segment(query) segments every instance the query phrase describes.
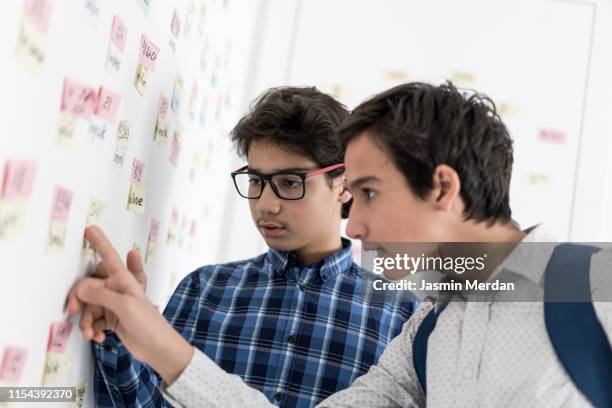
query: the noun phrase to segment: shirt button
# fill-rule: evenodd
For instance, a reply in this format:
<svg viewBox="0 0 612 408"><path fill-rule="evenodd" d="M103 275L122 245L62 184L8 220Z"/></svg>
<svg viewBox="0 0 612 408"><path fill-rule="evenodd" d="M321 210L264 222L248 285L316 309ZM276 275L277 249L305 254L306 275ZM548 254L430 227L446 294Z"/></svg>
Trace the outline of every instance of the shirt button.
<svg viewBox="0 0 612 408"><path fill-rule="evenodd" d="M292 344L296 342L296 336L295 334L291 334L290 336L289 334L287 341L288 339L288 342Z"/></svg>
<svg viewBox="0 0 612 408"><path fill-rule="evenodd" d="M466 379L470 379L472 377L473 371L471 368L468 368L464 369L464 378Z"/></svg>
<svg viewBox="0 0 612 408"><path fill-rule="evenodd" d="M281 400L283 395L282 394L280 391L278 392L276 392L274 397L276 401L280 401Z"/></svg>

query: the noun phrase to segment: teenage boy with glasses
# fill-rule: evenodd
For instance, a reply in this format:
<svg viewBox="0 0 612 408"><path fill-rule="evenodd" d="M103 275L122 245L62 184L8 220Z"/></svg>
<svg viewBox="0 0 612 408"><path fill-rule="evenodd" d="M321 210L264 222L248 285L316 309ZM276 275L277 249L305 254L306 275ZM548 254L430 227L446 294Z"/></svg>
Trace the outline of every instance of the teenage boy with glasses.
<svg viewBox="0 0 612 408"><path fill-rule="evenodd" d="M269 247L268 252L254 258L226 264L205 266L188 275L179 285L164 311L165 318L184 338L228 373L239 375L245 383L261 391L275 405L291 407L310 407L335 392L348 386L374 364L388 343L397 335L413 311L415 298L411 293L399 293L393 299L369 299L372 279L380 279L353 263L350 241L340 237L341 214L346 216L351 197L344 187L343 151L335 130L348 113L338 101L314 88L286 88L270 89L256 101L248 115L242 118L232 132L232 139L241 155L247 158L248 165L232 174L237 193L248 199L253 219ZM122 337L123 343L113 333L98 331L95 337L101 343L95 343L95 398L98 406L168 406L159 389L161 382L159 375L128 352L129 340ZM81 328L94 321L115 320L99 308L88 306L82 315ZM146 282L138 253L129 252L127 266L141 283ZM98 268L98 277L109 276L102 263ZM74 310L76 302L72 292L68 310ZM104 234L94 227L87 234Z"/></svg>

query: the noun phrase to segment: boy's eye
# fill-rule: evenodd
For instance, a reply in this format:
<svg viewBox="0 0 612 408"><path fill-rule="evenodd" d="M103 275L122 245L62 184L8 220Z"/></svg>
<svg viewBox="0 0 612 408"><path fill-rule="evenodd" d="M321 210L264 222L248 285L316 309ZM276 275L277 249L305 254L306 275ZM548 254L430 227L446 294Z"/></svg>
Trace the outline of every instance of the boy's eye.
<svg viewBox="0 0 612 408"><path fill-rule="evenodd" d="M376 192L370 189L364 188L363 187L362 192L366 199L366 201L370 201L371 200L375 197L376 193Z"/></svg>
<svg viewBox="0 0 612 408"><path fill-rule="evenodd" d="M277 184L280 188L287 189L291 189L301 187L302 183L302 182L301 178L297 177L289 176L285 176L287 177L279 177L275 180Z"/></svg>
<svg viewBox="0 0 612 408"><path fill-rule="evenodd" d="M260 181L261 180L257 177L250 177L249 180L249 184L254 186L259 185Z"/></svg>

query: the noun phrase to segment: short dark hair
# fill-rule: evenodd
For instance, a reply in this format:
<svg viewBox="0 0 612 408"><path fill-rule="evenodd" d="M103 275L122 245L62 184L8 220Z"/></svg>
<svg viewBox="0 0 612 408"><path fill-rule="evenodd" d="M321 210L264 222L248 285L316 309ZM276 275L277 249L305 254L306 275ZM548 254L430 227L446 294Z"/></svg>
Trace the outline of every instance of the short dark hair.
<svg viewBox="0 0 612 408"><path fill-rule="evenodd" d="M509 203L509 191L513 159L512 139L496 111L495 105L489 97L473 91L462 93L450 82L437 86L424 83L409 83L400 85L375 96L356 107L338 131L345 148L357 136L367 131L368 135L391 156L395 164L405 177L411 190L422 199L433 187L433 171L438 164L447 164L458 172L461 183L460 194L465 204L464 218L490 223L511 221L511 211Z"/></svg>
<svg viewBox="0 0 612 408"><path fill-rule="evenodd" d="M344 151L336 130L348 115L346 107L332 97L313 87L278 87L269 89L252 102L248 113L240 119L231 132L231 140L235 145L239 155L245 158L248 157L249 147L253 141L264 140L289 152L311 158L320 168L343 162ZM345 172L343 167L325 174L330 180ZM343 204L342 217L347 218L351 202Z"/></svg>

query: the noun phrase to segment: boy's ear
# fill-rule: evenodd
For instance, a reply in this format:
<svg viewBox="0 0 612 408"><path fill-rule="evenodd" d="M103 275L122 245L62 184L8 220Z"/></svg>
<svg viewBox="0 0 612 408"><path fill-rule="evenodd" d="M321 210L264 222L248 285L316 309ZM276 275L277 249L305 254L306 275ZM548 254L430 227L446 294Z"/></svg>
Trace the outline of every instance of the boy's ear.
<svg viewBox="0 0 612 408"><path fill-rule="evenodd" d="M333 186L334 190L340 190L339 198L340 204L344 204L351 200L352 195L346 187L346 176L343 174L335 178L333 182Z"/></svg>
<svg viewBox="0 0 612 408"><path fill-rule="evenodd" d="M450 211L460 198L461 182L458 173L451 167L445 164L440 164L434 169L432 182L433 186L432 190L429 195L429 198L434 206L440 210L445 211Z"/></svg>

